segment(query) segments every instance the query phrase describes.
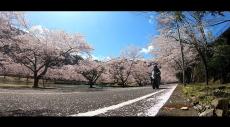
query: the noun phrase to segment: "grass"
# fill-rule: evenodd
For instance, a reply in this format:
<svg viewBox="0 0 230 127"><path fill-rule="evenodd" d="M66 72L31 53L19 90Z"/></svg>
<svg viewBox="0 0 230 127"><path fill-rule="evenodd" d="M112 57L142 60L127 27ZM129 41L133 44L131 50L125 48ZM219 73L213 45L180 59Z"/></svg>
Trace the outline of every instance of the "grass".
<svg viewBox="0 0 230 127"><path fill-rule="evenodd" d="M0 83L0 88L30 88L33 86L31 85L21 84L9 83Z"/></svg>
<svg viewBox="0 0 230 127"><path fill-rule="evenodd" d="M29 77L28 81L26 78L21 78L8 76L2 77L4 76L0 76L0 88L32 88L33 84L33 79L30 79ZM78 84L72 84L68 82L70 81L64 82L66 81L57 81L58 83L53 82L55 81L48 80L48 82L45 82L45 88L61 88L66 89L70 88L75 89L89 88L89 85L81 82L76 83ZM111 84L109 83L105 84L99 84L101 83L92 86L96 89L111 88L121 88L123 87L116 84ZM42 80L39 80L39 87L42 88L43 88L43 84ZM124 88L133 87L139 87L135 85L129 85L131 86L127 86Z"/></svg>
<svg viewBox="0 0 230 127"><path fill-rule="evenodd" d="M20 79L17 77L13 77L5 76L5 78L2 76L0 76L0 88L30 88L32 87L32 83L30 79L27 83L26 80L25 78L20 78Z"/></svg>
<svg viewBox="0 0 230 127"><path fill-rule="evenodd" d="M213 83L209 85L208 86L202 83L193 83L195 84L190 84L182 88L183 93L186 97L191 99L194 102L198 102L202 104L209 105L212 103L210 102L216 98L224 97L225 98L230 98L230 83L226 84L215 84Z"/></svg>

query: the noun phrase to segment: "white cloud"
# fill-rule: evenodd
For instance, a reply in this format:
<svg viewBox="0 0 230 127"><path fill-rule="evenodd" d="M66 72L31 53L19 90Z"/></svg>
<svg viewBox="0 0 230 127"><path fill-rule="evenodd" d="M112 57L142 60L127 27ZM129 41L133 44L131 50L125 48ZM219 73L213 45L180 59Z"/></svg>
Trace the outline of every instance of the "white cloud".
<svg viewBox="0 0 230 127"><path fill-rule="evenodd" d="M149 19L148 21L151 25L153 23L152 20L153 19Z"/></svg>
<svg viewBox="0 0 230 127"><path fill-rule="evenodd" d="M107 60L111 60L111 57L107 56L106 59Z"/></svg>
<svg viewBox="0 0 230 127"><path fill-rule="evenodd" d="M142 48L140 52L143 53L147 54L152 50L155 48L153 46L149 46L146 48Z"/></svg>
<svg viewBox="0 0 230 127"><path fill-rule="evenodd" d="M101 59L97 56L92 55L92 59L97 60Z"/></svg>
<svg viewBox="0 0 230 127"><path fill-rule="evenodd" d="M102 56L98 56L92 55L92 59L95 60L97 60L104 61L112 59L108 56L106 57Z"/></svg>
<svg viewBox="0 0 230 127"><path fill-rule="evenodd" d="M46 28L41 26L42 25L35 25L33 26L28 30L32 32L41 34L47 31L48 31L50 30Z"/></svg>
<svg viewBox="0 0 230 127"><path fill-rule="evenodd" d="M34 25L36 26L32 26L30 29L30 31L38 33L43 33L43 29L41 25Z"/></svg>
<svg viewBox="0 0 230 127"><path fill-rule="evenodd" d="M152 15L150 15L148 21L150 24L153 24L154 16Z"/></svg>
<svg viewBox="0 0 230 127"><path fill-rule="evenodd" d="M88 54L79 52L80 53L75 53L80 56L84 59L85 59L89 58L89 55Z"/></svg>
<svg viewBox="0 0 230 127"><path fill-rule="evenodd" d="M23 28L24 29L20 29L23 31L27 33L29 33L29 31Z"/></svg>

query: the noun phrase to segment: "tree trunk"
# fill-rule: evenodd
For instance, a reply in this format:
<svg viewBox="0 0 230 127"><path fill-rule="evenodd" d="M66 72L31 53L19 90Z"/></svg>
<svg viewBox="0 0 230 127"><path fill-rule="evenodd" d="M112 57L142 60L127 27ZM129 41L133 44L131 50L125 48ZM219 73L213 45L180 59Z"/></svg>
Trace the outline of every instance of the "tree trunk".
<svg viewBox="0 0 230 127"><path fill-rule="evenodd" d="M184 85L185 86L186 86L185 79L185 72L184 59L183 46L182 42L181 41L180 33L179 28L178 21L176 21L177 25L177 30L179 39L181 52L182 66L182 71L183 77L182 81Z"/></svg>
<svg viewBox="0 0 230 127"><path fill-rule="evenodd" d="M195 49L196 49L199 55L204 66L205 74L205 82L207 86L208 84L208 68L206 59L205 54L202 53L201 49L200 49L196 40L194 37L194 35L192 35L193 40L195 45Z"/></svg>
<svg viewBox="0 0 230 127"><path fill-rule="evenodd" d="M126 86L126 80L125 82L122 78L121 80L121 84L123 88L124 87Z"/></svg>
<svg viewBox="0 0 230 127"><path fill-rule="evenodd" d="M89 81L90 88L93 88L94 83L91 81Z"/></svg>
<svg viewBox="0 0 230 127"><path fill-rule="evenodd" d="M39 80L36 76L34 79L33 89L34 88L38 88L38 84Z"/></svg>
<svg viewBox="0 0 230 127"><path fill-rule="evenodd" d="M93 88L93 84L91 82L90 84L90 88Z"/></svg>
<svg viewBox="0 0 230 127"><path fill-rule="evenodd" d="M122 85L124 88L126 86L126 82L123 82Z"/></svg>
<svg viewBox="0 0 230 127"><path fill-rule="evenodd" d="M191 83L195 83L193 82L194 76L194 67L192 67L191 74Z"/></svg>
<svg viewBox="0 0 230 127"><path fill-rule="evenodd" d="M207 86L208 84L208 68L207 64L208 60L207 53L207 47L208 49L207 44L208 46L207 38L206 38L204 30L203 25L201 21L201 18L200 21L198 23L200 27L200 31L202 35L203 39L205 43L204 51L205 49L204 53L204 57L205 61L204 59L204 64L205 68L204 66L205 70L205 81Z"/></svg>
<svg viewBox="0 0 230 127"><path fill-rule="evenodd" d="M45 88L44 78L42 79L43 83L43 88Z"/></svg>
<svg viewBox="0 0 230 127"><path fill-rule="evenodd" d="M38 88L38 85L39 79L37 75L37 72L34 72L34 81L33 88Z"/></svg>
<svg viewBox="0 0 230 127"><path fill-rule="evenodd" d="M204 66L205 76L205 84L208 85L208 67L206 59L206 57L204 56L205 55L201 53L203 52L198 52L200 55Z"/></svg>
<svg viewBox="0 0 230 127"><path fill-rule="evenodd" d="M28 86L28 81L29 77L27 75L26 79L26 83Z"/></svg>
<svg viewBox="0 0 230 127"><path fill-rule="evenodd" d="M205 82L207 86L208 84L208 69L206 61L204 64L205 68L204 66L205 70Z"/></svg>
<svg viewBox="0 0 230 127"><path fill-rule="evenodd" d="M221 67L220 76L220 84L224 84L225 82L225 75L222 68Z"/></svg>

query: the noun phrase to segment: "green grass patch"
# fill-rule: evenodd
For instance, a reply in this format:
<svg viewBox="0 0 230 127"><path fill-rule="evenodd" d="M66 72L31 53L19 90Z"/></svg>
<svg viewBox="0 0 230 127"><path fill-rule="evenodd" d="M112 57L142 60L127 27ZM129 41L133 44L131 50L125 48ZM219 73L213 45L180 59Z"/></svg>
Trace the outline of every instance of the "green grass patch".
<svg viewBox="0 0 230 127"><path fill-rule="evenodd" d="M0 88L30 88L33 86L31 85L27 84L29 85L25 84L21 84L9 83L0 83Z"/></svg>
<svg viewBox="0 0 230 127"><path fill-rule="evenodd" d="M229 98L230 96L230 83L226 84L212 84L208 85L208 86L202 83L196 83L192 84L188 84L187 86L183 86L182 90L184 95L188 98L195 102L195 101L204 104L210 104L213 99L220 97L224 97Z"/></svg>

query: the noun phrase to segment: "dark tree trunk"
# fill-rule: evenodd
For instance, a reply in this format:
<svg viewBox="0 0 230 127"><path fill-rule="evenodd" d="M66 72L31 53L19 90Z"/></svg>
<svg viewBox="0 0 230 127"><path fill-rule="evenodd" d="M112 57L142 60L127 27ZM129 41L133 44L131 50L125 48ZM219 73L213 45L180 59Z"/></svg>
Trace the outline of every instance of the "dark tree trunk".
<svg viewBox="0 0 230 127"><path fill-rule="evenodd" d="M205 82L207 86L208 84L208 69L206 61L204 65L205 67Z"/></svg>
<svg viewBox="0 0 230 127"><path fill-rule="evenodd" d="M37 72L34 72L34 81L33 88L38 88L38 85L39 79L37 75Z"/></svg>
<svg viewBox="0 0 230 127"><path fill-rule="evenodd" d="M28 82L29 78L27 75L26 79L26 83L28 86Z"/></svg>
<svg viewBox="0 0 230 127"><path fill-rule="evenodd" d="M203 55L204 58L203 59L205 71L205 82L207 86L208 84L208 76L209 78L208 73L208 67L207 62L208 64L207 50L208 47L207 46L208 44L207 39L205 35L204 28L203 26L201 17L198 17L199 21L198 19L198 24L200 27L200 31L202 36L205 43L204 52L204 57Z"/></svg>
<svg viewBox="0 0 230 127"><path fill-rule="evenodd" d="M177 29L179 40L181 53L182 67L182 77L183 75L182 81L184 85L185 86L186 86L185 79L185 71L184 58L183 45L181 40L179 28L178 21L176 21L177 25Z"/></svg>
<svg viewBox="0 0 230 127"><path fill-rule="evenodd" d="M191 69L193 69L191 73L191 82L194 83L194 67Z"/></svg>
<svg viewBox="0 0 230 127"><path fill-rule="evenodd" d="M205 84L208 85L208 76L209 78L208 73L208 67L206 59L204 55L204 53L203 55L200 51L199 53L201 57L202 62L203 62L205 74Z"/></svg>
<svg viewBox="0 0 230 127"><path fill-rule="evenodd" d="M34 79L34 83L33 86L34 88L38 88L38 84L39 80L36 76Z"/></svg>
<svg viewBox="0 0 230 127"><path fill-rule="evenodd" d="M126 82L123 82L122 85L122 87L125 87L126 86Z"/></svg>
<svg viewBox="0 0 230 127"><path fill-rule="evenodd" d="M198 47L197 44L195 47L198 52L198 53L200 56L202 62L204 66L205 76L205 82L207 86L208 84L208 67L206 58L208 58L204 56L206 55L203 53L202 52ZM196 43L197 43L197 42L196 41Z"/></svg>
<svg viewBox="0 0 230 127"><path fill-rule="evenodd" d="M93 88L93 86L95 83L94 82L90 80L89 82L90 88Z"/></svg>
<svg viewBox="0 0 230 127"><path fill-rule="evenodd" d="M138 86L142 86L142 85L141 81L137 81Z"/></svg>
<svg viewBox="0 0 230 127"><path fill-rule="evenodd" d="M93 83L91 81L89 85L90 85L90 88L93 88Z"/></svg>
<svg viewBox="0 0 230 127"><path fill-rule="evenodd" d="M226 75L221 67L220 76L220 84L224 84L225 83Z"/></svg>
<svg viewBox="0 0 230 127"><path fill-rule="evenodd" d="M45 88L45 86L44 79L42 79L43 84L43 88Z"/></svg>

